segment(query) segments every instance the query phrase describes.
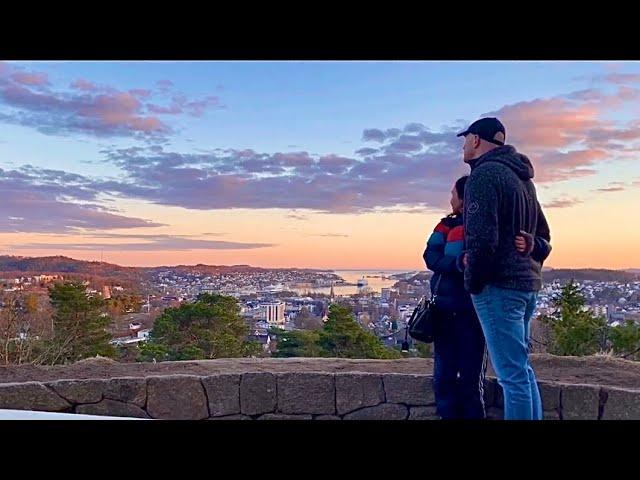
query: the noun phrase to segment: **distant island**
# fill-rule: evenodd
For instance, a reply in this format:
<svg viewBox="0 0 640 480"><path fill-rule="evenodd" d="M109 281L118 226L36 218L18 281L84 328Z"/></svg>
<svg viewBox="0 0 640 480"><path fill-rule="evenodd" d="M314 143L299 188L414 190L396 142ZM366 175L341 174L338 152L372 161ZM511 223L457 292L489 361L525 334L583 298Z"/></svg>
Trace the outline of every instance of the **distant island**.
<svg viewBox="0 0 640 480"><path fill-rule="evenodd" d="M551 282L556 280L561 282L573 280L580 282L586 281L605 282L615 282L624 283L640 281L640 269L637 274L629 270L588 269L558 269L544 268L542 274L544 282ZM394 277L411 283L415 281L423 281L425 277L431 277L432 271L425 271L405 277L406 274L401 274Z"/></svg>
<svg viewBox="0 0 640 480"><path fill-rule="evenodd" d="M547 281L554 280L571 280L582 281L589 280L603 282L611 281L612 282L632 282L640 280L640 269L636 272L625 270L593 269L550 269L543 272L543 279Z"/></svg>

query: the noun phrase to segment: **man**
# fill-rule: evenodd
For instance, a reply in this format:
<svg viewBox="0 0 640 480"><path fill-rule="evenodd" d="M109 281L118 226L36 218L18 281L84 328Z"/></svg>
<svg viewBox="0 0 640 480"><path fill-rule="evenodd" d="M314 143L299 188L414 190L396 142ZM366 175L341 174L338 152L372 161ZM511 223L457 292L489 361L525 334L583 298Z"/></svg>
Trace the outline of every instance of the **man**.
<svg viewBox="0 0 640 480"><path fill-rule="evenodd" d="M542 264L551 251L549 227L539 204L533 182L534 170L529 158L517 152L513 146L505 145L506 130L497 118L481 118L457 136L464 136L463 159L472 169L465 189L464 206L464 218L466 265L464 277L465 287L470 294L481 324L494 370L504 393L504 419L542 419L542 406L535 375L528 356L530 320L536 307L537 294L542 284L541 272ZM527 247L523 253L517 252L517 235L524 239Z"/></svg>

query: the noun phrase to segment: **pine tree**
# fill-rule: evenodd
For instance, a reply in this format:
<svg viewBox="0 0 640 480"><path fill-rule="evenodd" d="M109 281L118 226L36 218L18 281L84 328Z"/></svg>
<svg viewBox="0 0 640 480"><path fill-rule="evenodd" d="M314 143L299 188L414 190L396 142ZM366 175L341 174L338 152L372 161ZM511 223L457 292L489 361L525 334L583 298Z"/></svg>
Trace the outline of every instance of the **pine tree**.
<svg viewBox="0 0 640 480"><path fill-rule="evenodd" d="M259 354L262 347L256 342L247 341L248 328L240 315L240 310L236 298L212 294L201 294L194 303L183 304L176 308L167 308L155 322L148 341L141 346L140 361L158 360L187 360L242 357Z"/></svg>
<svg viewBox="0 0 640 480"><path fill-rule="evenodd" d="M100 297L87 295L85 286L79 282L65 282L56 284L49 290L49 298L54 311L52 321L53 329L52 336L46 343L44 351L44 361L51 364L68 363L97 355L109 357L115 356L115 349L109 342L110 336L106 329L110 322L110 318L104 315L104 302Z"/></svg>
<svg viewBox="0 0 640 480"><path fill-rule="evenodd" d="M302 357L318 357L322 356L322 350L318 344L319 336L319 331L313 331L297 330L287 331L280 329L272 329L269 333L276 336L277 340L277 349L273 356L277 358Z"/></svg>
<svg viewBox="0 0 640 480"><path fill-rule="evenodd" d="M555 311L550 315L541 316L540 320L551 328L552 339L549 352L556 355L572 355L576 356L591 355L603 351L607 348L608 326L605 318L594 315L584 308L585 300L578 286L572 280L562 288L561 294L554 301Z"/></svg>
<svg viewBox="0 0 640 480"><path fill-rule="evenodd" d="M385 347L376 336L360 327L353 317L349 308L334 303L329 309L328 319L319 335L318 343L322 350L322 356L345 358L373 358L384 359L401 357L399 352Z"/></svg>
<svg viewBox="0 0 640 480"><path fill-rule="evenodd" d="M631 320L627 320L626 322L610 329L609 338L615 355L632 360L640 360L640 325Z"/></svg>

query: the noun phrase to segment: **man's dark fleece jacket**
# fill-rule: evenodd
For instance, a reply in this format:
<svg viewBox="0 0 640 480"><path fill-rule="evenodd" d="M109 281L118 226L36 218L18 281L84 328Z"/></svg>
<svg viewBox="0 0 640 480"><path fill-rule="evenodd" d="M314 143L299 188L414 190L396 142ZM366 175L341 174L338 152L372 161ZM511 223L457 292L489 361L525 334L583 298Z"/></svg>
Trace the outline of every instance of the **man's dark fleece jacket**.
<svg viewBox="0 0 640 480"><path fill-rule="evenodd" d="M494 149L470 162L471 172L465 187L464 208L465 249L468 254L468 264L464 274L465 289L474 295L480 293L486 285L525 291L539 291L542 284L541 267L551 250L549 226L539 204L533 182L534 172L533 166L527 157L517 152L513 146L506 145ZM533 237L533 250L527 254L516 252L515 237L522 229Z"/></svg>

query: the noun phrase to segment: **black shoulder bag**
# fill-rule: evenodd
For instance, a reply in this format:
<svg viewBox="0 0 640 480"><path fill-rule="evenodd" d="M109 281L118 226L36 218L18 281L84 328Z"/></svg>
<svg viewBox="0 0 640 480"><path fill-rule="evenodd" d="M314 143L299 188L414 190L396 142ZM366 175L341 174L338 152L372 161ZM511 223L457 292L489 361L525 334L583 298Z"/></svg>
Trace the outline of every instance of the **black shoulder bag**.
<svg viewBox="0 0 640 480"><path fill-rule="evenodd" d="M405 341L407 333L415 340L421 341L427 343L433 343L438 321L438 314L436 304L437 294L442 274L440 274L431 298L427 300L426 296L423 297L414 311L408 322L405 334Z"/></svg>

